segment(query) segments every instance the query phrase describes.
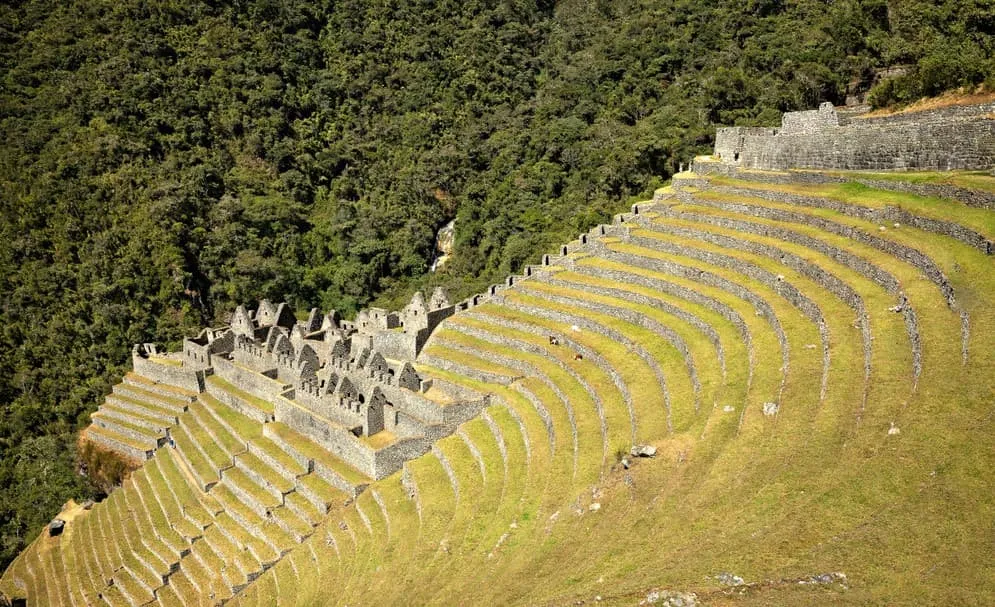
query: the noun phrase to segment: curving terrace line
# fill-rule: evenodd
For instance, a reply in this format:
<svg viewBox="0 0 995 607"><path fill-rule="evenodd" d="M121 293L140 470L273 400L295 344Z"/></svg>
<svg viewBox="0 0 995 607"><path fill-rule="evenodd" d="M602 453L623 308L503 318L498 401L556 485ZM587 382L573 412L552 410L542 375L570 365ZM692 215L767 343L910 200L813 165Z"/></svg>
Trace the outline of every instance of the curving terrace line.
<svg viewBox="0 0 995 607"><path fill-rule="evenodd" d="M873 248L916 268L938 287L950 308L959 314L961 325L962 355L963 363L967 363L967 343L970 332L970 315L959 306L954 295L954 291L946 274L928 255L917 249L883 237L872 234L867 230L821 216L816 216L804 211L788 210L770 206L770 201L754 197L744 200L740 199L730 202L709 198L705 195L687 196L680 194L681 198L687 200L688 204L716 209L728 213L814 228L823 232L843 237ZM910 325L914 318L914 311L909 318Z"/></svg>
<svg viewBox="0 0 995 607"><path fill-rule="evenodd" d="M491 325L495 328L502 327L513 331L530 334L545 340L549 334L548 330L538 326L492 315L473 310L462 315L453 322L453 327L486 341L498 343L503 339L511 343L515 347L534 354L548 357L556 362L561 369L580 380L579 374L567 365L546 346L530 341L515 339L507 335L498 335L492 330L488 330L486 325ZM624 400L628 413L628 422L631 440L635 441L637 420L634 411L632 397L627 386L618 373L598 352L570 338L569 333L556 336L566 348L579 352L608 375ZM604 422L602 428L603 435L608 434ZM487 324L469 324L473 321Z"/></svg>
<svg viewBox="0 0 995 607"><path fill-rule="evenodd" d="M695 260L717 268L723 268L751 278L768 287L809 318L819 329L823 355L821 387L824 395L828 380L830 362L829 335L825 318L820 305L790 282L779 275L738 257L670 241L661 232L659 237L645 236L633 234L626 242L671 255Z"/></svg>
<svg viewBox="0 0 995 607"><path fill-rule="evenodd" d="M694 391L695 399L694 407L696 414L700 408L701 386L695 361L685 340L671 328L643 314L630 310L620 302L611 303L603 301L593 302L582 298L583 294L573 291L572 287L566 287L572 292L569 296L542 289L539 285L546 280L539 279L542 282L530 281L521 284L521 291L539 299L569 307L602 314L607 310L610 316L616 317L632 325L650 330L674 347L681 355Z"/></svg>

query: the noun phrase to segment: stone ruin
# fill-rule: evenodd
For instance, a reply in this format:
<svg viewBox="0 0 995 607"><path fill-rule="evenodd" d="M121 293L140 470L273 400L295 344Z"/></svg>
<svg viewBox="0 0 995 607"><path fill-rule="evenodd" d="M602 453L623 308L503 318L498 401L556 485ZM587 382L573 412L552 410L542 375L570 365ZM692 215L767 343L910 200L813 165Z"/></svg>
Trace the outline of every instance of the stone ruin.
<svg viewBox="0 0 995 607"><path fill-rule="evenodd" d="M836 170L983 170L995 166L995 102L945 107L937 109L880 116L866 114L866 107L838 108L827 102L814 110L784 113L780 127L737 127L719 128L716 135L715 156L724 166L746 169L769 170L807 169Z"/></svg>
<svg viewBox="0 0 995 607"><path fill-rule="evenodd" d="M213 391L209 378L216 374L239 391L274 404L271 418L225 394L212 394L259 422L278 421L300 432L372 478L381 478L400 468L404 461L425 452L435 440L452 432L456 424L475 415L486 403L486 399L462 399L420 377L412 363L438 324L457 310L443 289L437 288L428 300L419 292L403 310L396 312L375 308L363 309L354 321L342 320L334 310L325 314L313 308L305 321L298 320L288 304L262 300L254 311L238 305L226 327L204 329L196 338L184 339L182 353L162 353L152 344L138 344L132 351L135 372L153 381L199 393ZM376 450L357 439L378 436Z"/></svg>

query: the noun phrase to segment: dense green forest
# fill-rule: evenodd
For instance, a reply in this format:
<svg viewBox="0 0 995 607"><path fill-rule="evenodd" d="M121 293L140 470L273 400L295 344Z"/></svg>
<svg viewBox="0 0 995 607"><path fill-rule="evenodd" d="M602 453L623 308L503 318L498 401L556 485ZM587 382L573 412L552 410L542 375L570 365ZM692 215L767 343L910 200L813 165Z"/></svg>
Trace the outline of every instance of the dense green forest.
<svg viewBox="0 0 995 607"><path fill-rule="evenodd" d="M842 102L851 81L869 84L876 68L909 64L909 74L877 86L872 99L882 105L984 81L993 72L995 5L991 0L717 0L713 2L417 0L309 2L235 0L221 3L121 0L31 1L0 4L0 421L0 567L4 567L68 498L94 496L98 490L79 471L74 436L126 367L131 343L152 340L171 343L205 323L218 323L234 305L265 297L349 313L373 301L394 305L417 287L445 284L460 297L498 279L658 186L696 153L708 150L716 124L773 124L782 111L810 107L824 100ZM455 253L443 272L428 274L436 229L456 218Z"/></svg>

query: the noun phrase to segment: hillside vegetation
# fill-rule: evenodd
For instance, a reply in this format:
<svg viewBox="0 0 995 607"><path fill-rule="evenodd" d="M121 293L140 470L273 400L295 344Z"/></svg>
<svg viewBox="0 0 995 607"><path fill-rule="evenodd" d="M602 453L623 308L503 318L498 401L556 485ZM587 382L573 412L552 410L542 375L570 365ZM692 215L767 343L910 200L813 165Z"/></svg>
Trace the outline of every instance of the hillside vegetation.
<svg viewBox="0 0 995 607"><path fill-rule="evenodd" d="M0 566L5 566L66 499L99 491L76 472L75 435L112 382L121 376L131 343L149 340L174 341L238 304L261 297L288 300L301 310L316 305L349 313L376 298L391 304L417 285L448 283L461 296L515 269L579 230L606 219L633 195L646 194L709 144L715 123L770 123L783 111L843 99L849 81L870 78L874 67L912 64L909 74L879 89L874 98L881 105L980 81L992 72L994 9L987 2L781 1L532 3L524 2L238 2L221 4L90 0L85 2L23 2L0 5L0 326L0 487ZM436 229L456 218L455 254L443 273L426 277Z"/></svg>

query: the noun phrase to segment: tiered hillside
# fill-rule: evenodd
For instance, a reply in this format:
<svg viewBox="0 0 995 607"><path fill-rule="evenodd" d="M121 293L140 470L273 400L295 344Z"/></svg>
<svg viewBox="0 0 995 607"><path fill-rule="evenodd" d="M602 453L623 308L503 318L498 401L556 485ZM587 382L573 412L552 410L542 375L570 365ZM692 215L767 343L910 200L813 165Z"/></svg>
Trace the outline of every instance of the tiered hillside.
<svg viewBox="0 0 995 607"><path fill-rule="evenodd" d="M88 605L92 604L137 605L155 601L176 605L213 604L230 598L312 533L328 512L345 503L370 480L331 456L328 452L284 425L272 421L264 425L226 405L208 391L177 406L170 435L173 446L161 448L108 499L87 511L77 507L61 516L69 521L62 536L40 538L10 567L5 579L34 604ZM130 433L145 416L127 408L128 421L103 426L103 418L113 419L106 404L87 431L102 439L128 445L140 443ZM155 397L168 388L131 374L107 401L116 403L126 393L152 411ZM226 389L220 380L209 385Z"/></svg>
<svg viewBox="0 0 995 607"><path fill-rule="evenodd" d="M836 175L743 173L736 178L685 174L652 202L567 246L567 253L444 324L419 359L421 372L495 397L500 401L396 475L379 482L239 596L239 604L408 604L460 602L470 604L610 602L628 604L693 590L701 602L820 603L988 603L991 599L992 486L991 399L995 385L992 240L995 235L995 179L973 174L887 176L853 175L899 186L931 181L973 186L970 204L869 188ZM656 446L656 459L622 458L634 442Z"/></svg>
<svg viewBox="0 0 995 607"><path fill-rule="evenodd" d="M4 573L2 591L35 604L211 604L231 599L238 604L573 604L577 601L628 604L692 597L700 603L817 604L991 604L993 578L992 398L995 393L995 313L988 299L995 293L995 178L985 174L887 174L722 172L703 159L652 200L566 245L562 253L461 306L437 328L414 364L419 375L448 387L452 397L474 402L489 394L492 404L397 472L375 482L352 475L305 438L269 420L264 425L226 406L210 387L196 397L126 379L90 429L150 447L168 426L176 448L160 447L120 490L88 511L73 510L62 536L43 535ZM643 444L657 449L654 458L634 457L629 450Z"/></svg>

